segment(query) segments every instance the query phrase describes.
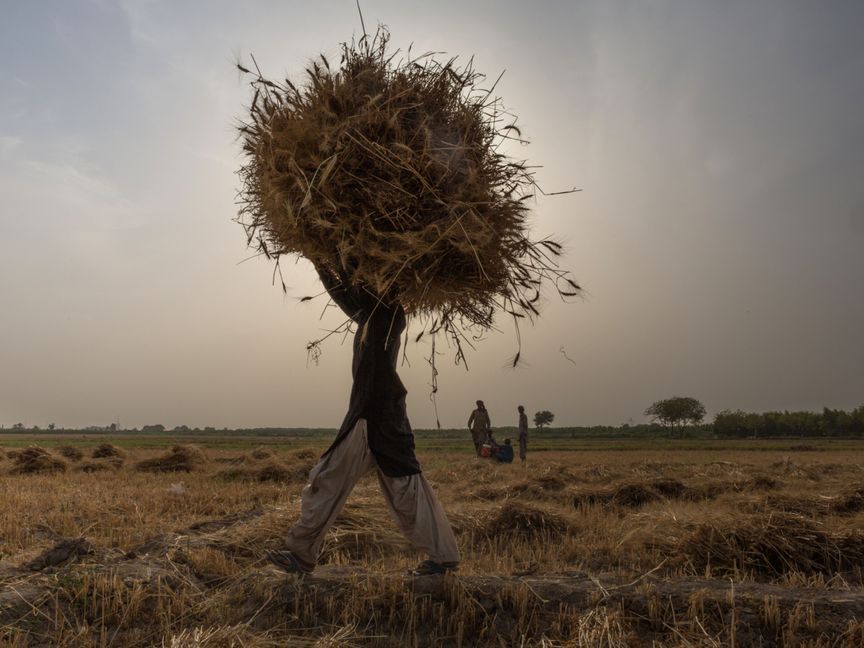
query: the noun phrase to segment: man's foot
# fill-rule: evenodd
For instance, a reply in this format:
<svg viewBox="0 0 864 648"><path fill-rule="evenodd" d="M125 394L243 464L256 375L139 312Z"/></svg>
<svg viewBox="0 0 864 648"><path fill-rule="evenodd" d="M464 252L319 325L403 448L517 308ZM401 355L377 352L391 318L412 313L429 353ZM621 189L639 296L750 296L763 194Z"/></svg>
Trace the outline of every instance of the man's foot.
<svg viewBox="0 0 864 648"><path fill-rule="evenodd" d="M438 575L458 570L458 562L448 562L440 563L430 560L425 560L417 567L408 572L413 576Z"/></svg>
<svg viewBox="0 0 864 648"><path fill-rule="evenodd" d="M294 554L289 551L279 551L269 550L266 555L267 559L273 564L287 573L294 574L306 574L310 573L314 570L314 566L300 561Z"/></svg>

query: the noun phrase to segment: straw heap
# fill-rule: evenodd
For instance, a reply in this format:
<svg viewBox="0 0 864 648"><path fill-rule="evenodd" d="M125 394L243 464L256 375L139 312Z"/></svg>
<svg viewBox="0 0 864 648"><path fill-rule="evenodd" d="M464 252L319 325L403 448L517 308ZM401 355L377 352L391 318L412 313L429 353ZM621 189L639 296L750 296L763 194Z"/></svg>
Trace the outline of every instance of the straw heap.
<svg viewBox="0 0 864 648"><path fill-rule="evenodd" d="M478 88L485 78L469 65L459 68L453 58L442 63L430 55L398 60L388 50L389 34L381 28L374 36L343 44L340 66L335 70L323 55L308 67L305 85L267 80L258 70L251 82L254 92L248 119L239 126L246 161L238 173L241 179L239 222L245 227L249 243L269 258L297 254L339 279L364 288L382 300L401 302L408 313L425 321L433 334L442 329L458 341L466 329L489 329L499 308L515 318L535 317L542 284L549 282L563 296L577 295L580 287L555 263L562 246L553 240L530 241L527 234L528 201L537 189L529 166L498 151L505 140L521 141L521 134L490 89Z"/></svg>

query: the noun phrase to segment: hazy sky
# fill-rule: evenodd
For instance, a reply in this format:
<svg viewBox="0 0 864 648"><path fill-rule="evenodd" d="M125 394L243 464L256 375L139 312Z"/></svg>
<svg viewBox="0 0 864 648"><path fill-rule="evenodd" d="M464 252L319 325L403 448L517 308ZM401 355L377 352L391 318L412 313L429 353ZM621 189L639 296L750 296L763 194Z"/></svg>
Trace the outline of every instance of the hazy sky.
<svg viewBox="0 0 864 648"><path fill-rule="evenodd" d="M511 151L545 167L537 175L547 191L579 186L584 192L537 201L533 222L536 235L557 234L568 244L566 263L586 289L586 298L569 306L550 299L536 328L522 332L525 367L506 368L515 344L510 326L478 344L468 373L442 358L438 408L443 426L463 426L477 397L486 400L494 425L516 423L515 405L552 410L561 426L639 421L651 401L676 394L699 397L712 414L724 409L852 408L864 402L864 51L862 2L664 0L565 2L363 0L366 25L389 24L395 46L470 56L491 77L507 70L498 90L533 144ZM305 342L340 318L319 319L323 301L300 304L297 298L316 290L308 263L285 264L288 297L271 284L271 266L249 257L241 227L232 222L240 156L233 125L251 96L232 63L253 53L267 75L297 77L310 56L331 52L360 29L354 1L3 0L0 50L0 423L86 425L121 420L121 425L339 426L350 389L350 345L331 340L318 366L307 366ZM434 425L425 344L409 347L410 366L401 368L414 427Z"/></svg>

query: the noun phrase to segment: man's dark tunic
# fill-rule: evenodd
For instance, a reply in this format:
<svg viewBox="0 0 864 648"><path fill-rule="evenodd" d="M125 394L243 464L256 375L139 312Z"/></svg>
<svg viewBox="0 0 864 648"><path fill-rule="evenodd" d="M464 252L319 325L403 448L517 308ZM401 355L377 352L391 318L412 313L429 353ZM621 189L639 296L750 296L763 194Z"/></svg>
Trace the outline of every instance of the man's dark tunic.
<svg viewBox="0 0 864 648"><path fill-rule="evenodd" d="M351 431L359 419L366 419L369 445L382 472L389 477L400 477L421 473L415 454L414 436L406 412L406 390L396 371L401 335L406 325L405 312L399 304L387 305L362 289L347 287L347 282L340 282L325 271L319 269L319 275L332 300L355 322L357 329L354 339L352 369L353 383L348 410L337 436L325 455L338 445Z"/></svg>

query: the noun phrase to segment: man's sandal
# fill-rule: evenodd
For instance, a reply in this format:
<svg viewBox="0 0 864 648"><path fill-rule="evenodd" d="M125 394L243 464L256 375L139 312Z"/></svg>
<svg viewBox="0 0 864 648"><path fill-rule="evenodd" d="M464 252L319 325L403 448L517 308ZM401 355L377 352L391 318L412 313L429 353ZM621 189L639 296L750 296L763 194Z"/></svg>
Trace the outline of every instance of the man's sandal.
<svg viewBox="0 0 864 648"><path fill-rule="evenodd" d="M266 555L267 559L274 565L278 567L287 573L292 574L309 574L314 570L314 566L310 566L300 561L294 554L289 551L279 551L269 550Z"/></svg>
<svg viewBox="0 0 864 648"><path fill-rule="evenodd" d="M417 567L409 571L409 573L414 576L437 575L441 575L458 570L458 563L452 562L439 563L431 560L425 560Z"/></svg>

